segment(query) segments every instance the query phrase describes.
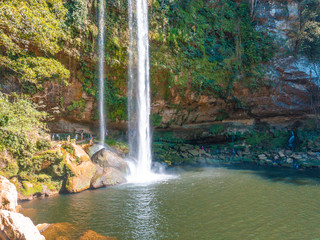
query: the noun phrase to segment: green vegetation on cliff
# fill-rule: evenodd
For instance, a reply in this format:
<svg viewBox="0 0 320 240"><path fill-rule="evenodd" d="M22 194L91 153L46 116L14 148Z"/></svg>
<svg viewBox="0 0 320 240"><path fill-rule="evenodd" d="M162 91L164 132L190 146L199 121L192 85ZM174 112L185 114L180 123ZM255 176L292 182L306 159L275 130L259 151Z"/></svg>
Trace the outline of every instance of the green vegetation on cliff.
<svg viewBox="0 0 320 240"><path fill-rule="evenodd" d="M48 136L45 132L47 128L45 123L42 122L47 118L47 114L36 110L35 105L28 100L25 96L18 96L14 94L11 96L0 94L0 174L11 179L15 178L18 189L25 195L31 195L42 190L42 183L46 185L49 189L60 189L63 180L67 171L64 160L57 150L48 150L52 147Z"/></svg>
<svg viewBox="0 0 320 240"><path fill-rule="evenodd" d="M274 53L273 42L265 28L260 28L252 14L252 6L246 1L237 2L230 0L209 1L199 0L192 1L188 0L154 0L149 3L149 30L151 57L152 96L154 100L163 99L168 102L174 97L188 97L190 93L211 95L228 102L234 102L243 108L239 99L232 98L234 84L239 83L245 86L256 87L262 82L266 71L264 66L272 57ZM42 90L42 84L48 81L57 81L66 85L70 78L77 78L82 84L82 91L97 98L97 93L96 54L98 29L97 25L98 1L74 0L66 1L36 0L5 0L0 3L0 76L4 79L17 79L23 92L33 94ZM105 50L106 74L106 88L105 92L108 115L112 121L127 119L126 101L129 34L126 0L107 1L106 10L106 46ZM319 49L319 2L315 0L299 1L300 17L297 21L297 31L288 33L289 40L296 43L296 53L301 53L317 62ZM57 96L57 104L65 115L83 111L86 103L84 99L72 99L64 106L59 103L61 96Z"/></svg>
<svg viewBox="0 0 320 240"><path fill-rule="evenodd" d="M22 81L28 81L35 84L43 82L47 80L52 80L56 79L65 84L70 76L69 71L59 62L53 56L61 50L59 43L64 37L62 26L66 12L62 1L47 1L43 0L39 1L32 0L26 1L8 0L0 2L0 65L1 69L14 73Z"/></svg>
<svg viewBox="0 0 320 240"><path fill-rule="evenodd" d="M44 139L45 135L44 131L46 127L42 121L46 117L45 113L36 110L31 102L23 97L13 96L10 97L5 95L0 94L0 153L1 151L0 161L2 165L1 171L6 173L7 177L11 177L16 175L19 169L21 170L27 168L30 164L34 165L33 156L37 151L48 149L48 142Z"/></svg>

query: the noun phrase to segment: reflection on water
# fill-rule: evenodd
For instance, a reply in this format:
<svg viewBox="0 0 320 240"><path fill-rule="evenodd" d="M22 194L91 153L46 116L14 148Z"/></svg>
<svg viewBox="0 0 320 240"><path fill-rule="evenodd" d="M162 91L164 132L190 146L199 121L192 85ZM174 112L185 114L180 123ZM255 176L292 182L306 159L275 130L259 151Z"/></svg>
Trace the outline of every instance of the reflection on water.
<svg viewBox="0 0 320 240"><path fill-rule="evenodd" d="M320 237L319 190L319 173L311 174L307 172L287 171L280 170L274 171L259 169L250 170L214 168L199 169L177 170L178 178L147 185L128 184L115 187L83 192L79 194L58 196L53 198L23 203L24 213L28 215L28 209L33 208L37 209L36 215L30 214L35 223L48 222L70 222L76 225L80 231L90 229L101 234L118 237L118 239L173 239L316 239Z"/></svg>
<svg viewBox="0 0 320 240"><path fill-rule="evenodd" d="M144 187L140 186L136 189L133 187L130 198L125 202L126 206L125 207L127 214L126 218L127 224L127 228L131 233L133 239L146 239L150 238L152 239L156 239L156 234L155 229L159 221L158 220L159 214L158 210L158 206L155 200L155 194L148 186ZM133 218L136 221L132 221Z"/></svg>

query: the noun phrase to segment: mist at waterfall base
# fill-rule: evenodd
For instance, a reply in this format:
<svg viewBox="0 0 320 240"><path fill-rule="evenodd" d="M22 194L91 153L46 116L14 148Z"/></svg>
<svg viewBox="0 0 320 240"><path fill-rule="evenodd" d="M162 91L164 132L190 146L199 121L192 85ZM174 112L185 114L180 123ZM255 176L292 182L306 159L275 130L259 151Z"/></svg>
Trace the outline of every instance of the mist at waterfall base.
<svg viewBox="0 0 320 240"><path fill-rule="evenodd" d="M130 156L127 160L130 172L127 181L131 183L143 183L162 180L171 177L167 175L156 173L151 170L152 161L151 146L150 107L151 103L150 96L149 51L148 24L148 4L147 0L128 0L129 28L130 35L129 56L128 87L128 123Z"/></svg>

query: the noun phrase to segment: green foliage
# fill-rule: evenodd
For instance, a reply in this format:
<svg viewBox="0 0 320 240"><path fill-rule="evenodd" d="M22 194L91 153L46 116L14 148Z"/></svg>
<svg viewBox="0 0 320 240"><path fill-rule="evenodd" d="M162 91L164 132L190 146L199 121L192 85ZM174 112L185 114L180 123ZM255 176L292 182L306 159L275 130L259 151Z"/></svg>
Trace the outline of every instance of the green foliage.
<svg viewBox="0 0 320 240"><path fill-rule="evenodd" d="M273 48L271 39L266 33L256 30L255 23L251 21L249 6L247 2L242 2L238 4L230 0L222 0L213 2L200 0L194 1L176 0L178 1L166 1L158 0L154 2L152 9L151 27L151 50L153 54L151 59L153 74L158 73L160 69L172 72L169 82L169 87L179 87L181 94L184 95L184 89L191 86L191 90L201 94L213 94L218 97L225 98L232 93L231 88L234 82L249 73L256 74L255 69L272 57Z"/></svg>
<svg viewBox="0 0 320 240"><path fill-rule="evenodd" d="M0 170L0 175L6 177L6 178L10 178L16 176L19 170L19 168L16 161L13 160L8 157L5 156L8 155L4 152L1 152L0 162L1 162L2 167Z"/></svg>
<svg viewBox="0 0 320 240"><path fill-rule="evenodd" d="M61 110L62 109L64 109L64 101L63 97L60 97L59 100Z"/></svg>
<svg viewBox="0 0 320 240"><path fill-rule="evenodd" d="M151 118L152 125L158 127L156 126L161 126L162 118L163 117L159 114L153 114L152 113Z"/></svg>
<svg viewBox="0 0 320 240"><path fill-rule="evenodd" d="M33 155L40 150L45 150L50 147L50 143L41 137L41 136L46 129L46 125L42 121L46 118L46 113L40 112L36 110L32 103L24 97L13 96L9 97L0 93L0 150L6 152L15 159L7 162L6 167L3 171L11 176L17 174L18 170L22 172L21 178L27 180L31 180L26 176L30 173L32 173L30 177L36 172L41 164L38 160L40 158L33 158ZM24 171L27 174L23 174Z"/></svg>
<svg viewBox="0 0 320 240"><path fill-rule="evenodd" d="M222 133L222 131L223 133L225 129L224 126L220 125L212 125L210 128L210 133L213 135L218 135Z"/></svg>
<svg viewBox="0 0 320 240"><path fill-rule="evenodd" d="M296 45L297 49L301 45L301 53L305 55L313 61L317 61L320 55L320 0L305 0L300 3L302 9L300 23L300 27L297 32L291 34L292 39L296 41Z"/></svg>
<svg viewBox="0 0 320 240"><path fill-rule="evenodd" d="M37 149L42 151L44 150L48 150L51 146L51 144L49 140L41 138L37 139L36 143L36 147Z"/></svg>
<svg viewBox="0 0 320 240"><path fill-rule="evenodd" d="M215 120L218 121L223 121L223 120L228 118L229 116L227 112L221 109L220 109L218 113L218 115L217 115Z"/></svg>
<svg viewBox="0 0 320 240"><path fill-rule="evenodd" d="M76 31L81 32L85 31L87 27L88 23L88 2L85 0L70 0L72 1L67 1L65 5L68 10L67 19L66 23L68 26L72 26Z"/></svg>
<svg viewBox="0 0 320 240"><path fill-rule="evenodd" d="M47 114L43 112L36 110L32 103L24 97L13 96L10 102L9 97L0 93L0 131L12 134L20 135L22 134L26 135L35 131L38 132L38 129L45 129L45 124L41 121L46 118Z"/></svg>
<svg viewBox="0 0 320 240"><path fill-rule="evenodd" d="M66 109L71 112L75 110L80 110L80 112L83 112L85 108L86 104L86 100L82 99L78 100L80 101L72 101L72 104L67 107Z"/></svg>
<svg viewBox="0 0 320 240"><path fill-rule="evenodd" d="M61 50L59 43L64 37L64 32L62 28L66 11L61 0L56 1L48 0L30 0L26 1L14 0L8 0L0 2L0 68L6 69L18 75L22 81L28 81L37 84L47 80L57 80L65 85L70 75L69 71L58 61L52 57ZM47 56L45 57L39 57L40 54Z"/></svg>
<svg viewBox="0 0 320 240"><path fill-rule="evenodd" d="M127 143L126 142L118 141L114 139L107 139L106 138L105 143L111 147L116 149L119 153L127 153L129 152L129 148Z"/></svg>
<svg viewBox="0 0 320 240"><path fill-rule="evenodd" d="M63 159L56 151L47 151L45 152L44 152L39 155L32 157L31 161L31 165L26 169L27 171L32 172L38 173L45 169L49 166L60 163Z"/></svg>
<svg viewBox="0 0 320 240"><path fill-rule="evenodd" d="M43 187L41 183L34 183L26 182L27 181L23 182L23 186L20 190L21 193L25 196L31 196L37 193L41 193L43 189Z"/></svg>
<svg viewBox="0 0 320 240"><path fill-rule="evenodd" d="M74 151L75 151L72 145L66 142L61 146L64 150L65 150L72 155L74 155Z"/></svg>
<svg viewBox="0 0 320 240"><path fill-rule="evenodd" d="M98 92L97 88L96 77L96 73L97 72L93 71L94 66L93 66L88 63L84 61L80 61L81 71L81 75L78 76L79 79L82 83L82 90L86 92L90 95L92 96L96 96L97 91Z"/></svg>
<svg viewBox="0 0 320 240"><path fill-rule="evenodd" d="M113 79L114 78L110 78L106 83L106 95L105 100L107 107L108 105L107 112L107 116L112 120L110 121L115 121L116 119L121 120L126 120L127 118L127 107L126 109L127 102L127 98L124 94L123 92Z"/></svg>
<svg viewBox="0 0 320 240"><path fill-rule="evenodd" d="M272 131L259 131L255 130L248 133L245 133L242 140L239 141L245 141L246 144L251 146L252 149L257 150L270 150L287 147L287 142L290 136L289 132L285 131L275 130L271 132Z"/></svg>

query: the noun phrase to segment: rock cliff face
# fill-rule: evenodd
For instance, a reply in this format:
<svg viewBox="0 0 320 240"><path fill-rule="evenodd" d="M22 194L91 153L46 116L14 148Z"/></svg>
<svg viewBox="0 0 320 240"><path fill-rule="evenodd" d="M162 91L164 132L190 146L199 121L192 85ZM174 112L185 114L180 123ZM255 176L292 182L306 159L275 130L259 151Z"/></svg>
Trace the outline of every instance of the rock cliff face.
<svg viewBox="0 0 320 240"><path fill-rule="evenodd" d="M46 82L44 85L44 91L38 93L34 96L34 100L39 104L44 103L45 108L44 109L54 116L54 121L50 123L50 128L55 132L72 132L84 130L87 132L91 132L91 126L95 126L94 116L96 109L96 102L94 97L88 95L86 92L82 91L82 84L77 78L73 78L68 86L64 87L54 82ZM81 100L83 105L76 108L72 110L72 112L67 109L68 106L72 106L73 102L79 103Z"/></svg>
<svg viewBox="0 0 320 240"><path fill-rule="evenodd" d="M275 47L275 55L272 61L266 64L267 72L264 77L263 82L260 86L252 87L246 87L239 83L242 81L241 76L238 83L233 86L233 95L226 99L217 98L209 95L204 95L196 96L194 93L186 92L184 100L179 96L178 92L172 89L171 92L173 102L167 102L160 100L153 102L152 109L152 113L162 115L162 126L168 126L175 127L183 124L194 125L201 123L210 123L220 120L239 120L250 119L258 121L264 121L273 124L288 123L292 123L296 120L306 118L308 114L314 114L316 108L320 105L316 97L319 92L317 76L312 64L308 59L294 55L296 54L296 42L289 37L299 28L300 20L299 1L263 0L261 1L256 1L254 12L254 20L258 22L257 28L266 32L271 36L274 41ZM178 108L172 108L172 104L181 106Z"/></svg>
<svg viewBox="0 0 320 240"><path fill-rule="evenodd" d="M247 86L243 83L243 76L238 76L236 83L232 87L233 94L226 98L222 98L207 94L199 96L191 91L190 85L182 97L178 90L173 88L169 90L167 100L162 97L154 97L152 101L152 113L162 118L158 126L176 128L182 125L195 125L205 123L211 123L223 120L246 120L265 121L269 123L289 123L299 119L304 119L308 114L314 114L319 104L317 97L319 91L315 69L309 60L297 55L297 43L291 36L300 27L301 15L300 3L296 0L287 1L277 0L263 0L257 1L249 0L255 4L252 13L254 21L258 23L256 28L268 33L273 39L275 46L275 57L264 66L267 71L258 86ZM80 64L73 60L61 59L72 73L69 87L64 87L56 83L50 82L45 83L42 91L33 96L34 100L52 115L55 119L48 125L53 132L71 132L83 130L87 132L94 132L98 123L95 119L97 104L95 98L83 91L83 85L80 70ZM3 91L19 90L18 84L13 84L14 78L2 86ZM127 124L118 122L108 125L116 128L124 128ZM95 65L93 56L90 64Z"/></svg>

